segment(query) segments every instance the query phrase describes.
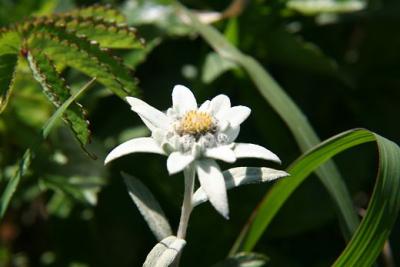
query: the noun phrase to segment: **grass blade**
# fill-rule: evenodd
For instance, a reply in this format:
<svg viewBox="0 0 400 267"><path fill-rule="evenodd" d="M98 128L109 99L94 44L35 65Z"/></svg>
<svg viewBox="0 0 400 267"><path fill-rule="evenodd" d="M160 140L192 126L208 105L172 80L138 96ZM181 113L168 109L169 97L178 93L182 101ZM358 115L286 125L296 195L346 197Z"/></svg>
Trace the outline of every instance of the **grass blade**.
<svg viewBox="0 0 400 267"><path fill-rule="evenodd" d="M287 170L292 176L275 184L265 197L253 214L245 228L242 232L236 247L246 251L252 250L259 239L279 210L290 196L305 180L314 170L340 152L364 143L375 141L378 147L380 157L379 161L380 165L374 191L365 216L345 249L335 263L335 266L372 266L382 249L385 241L389 235L400 209L400 148L394 143L372 132L362 129L357 129L344 132L329 139L318 145L295 161Z"/></svg>

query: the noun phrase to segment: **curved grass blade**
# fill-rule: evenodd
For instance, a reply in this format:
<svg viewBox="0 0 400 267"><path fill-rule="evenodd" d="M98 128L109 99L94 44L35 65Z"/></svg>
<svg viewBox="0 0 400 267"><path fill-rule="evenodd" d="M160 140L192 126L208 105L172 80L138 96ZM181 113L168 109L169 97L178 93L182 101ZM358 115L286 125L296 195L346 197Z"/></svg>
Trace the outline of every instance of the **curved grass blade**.
<svg viewBox="0 0 400 267"><path fill-rule="evenodd" d="M90 88L90 87L96 79L93 79L90 81L60 106L57 110L50 118L43 127L41 136L33 143L33 147L26 150L22 158L19 162L19 167L15 175L10 179L1 196L0 201L0 219L4 217L4 215L17 188L21 179L26 172L30 165L31 160L34 152L41 143L48 135L53 127L55 123L63 114L72 103L85 91Z"/></svg>
<svg viewBox="0 0 400 267"><path fill-rule="evenodd" d="M16 54L0 54L0 113L4 110L7 104L10 95L12 90L15 73L18 60L18 55Z"/></svg>
<svg viewBox="0 0 400 267"><path fill-rule="evenodd" d="M56 107L60 107L64 101L66 101L70 96L70 90L63 79L56 70L52 63L45 53L35 50L27 51L27 58L34 77L41 85L45 93L50 100ZM81 105L74 101L63 114L63 118L71 129L84 150L86 151L84 147L90 140L91 133L89 127L89 123L86 117L86 112Z"/></svg>
<svg viewBox="0 0 400 267"><path fill-rule="evenodd" d="M372 266L382 249L385 241L388 237L400 209L400 148L394 143L372 132L362 129L356 129L344 132L329 139L318 145L295 161L287 170L292 176L276 183L253 213L246 226L235 244L235 250L241 250L248 251L252 250L263 233L279 210L290 196L314 170L337 154L352 147L368 142L376 141L380 157L378 175L373 194L368 207L366 215L343 252L336 262L334 266Z"/></svg>
<svg viewBox="0 0 400 267"><path fill-rule="evenodd" d="M227 41L219 32L212 27L201 23L193 14L182 6L178 4L178 13L193 29L199 33L220 56L229 60L239 65L247 72L259 91L271 106L280 116L287 125L292 133L300 148L304 152L316 145L320 143L320 140L305 116L300 109L272 77L257 61L241 52ZM351 235L355 230L359 222L358 218L353 208L352 202L348 191L338 170L332 161L328 161L316 171L321 181L324 185L333 199L339 214L343 233L346 239L349 239Z"/></svg>

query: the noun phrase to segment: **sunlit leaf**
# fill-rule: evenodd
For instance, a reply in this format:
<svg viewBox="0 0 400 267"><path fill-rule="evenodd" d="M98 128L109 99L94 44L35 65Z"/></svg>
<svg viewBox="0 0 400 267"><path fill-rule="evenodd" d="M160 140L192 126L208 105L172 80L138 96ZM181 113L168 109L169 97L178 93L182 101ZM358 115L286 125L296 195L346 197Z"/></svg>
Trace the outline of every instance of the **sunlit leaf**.
<svg viewBox="0 0 400 267"><path fill-rule="evenodd" d="M13 29L1 29L0 27L0 55L5 54L18 54L20 49L21 42L21 38L17 31Z"/></svg>
<svg viewBox="0 0 400 267"><path fill-rule="evenodd" d="M236 67L238 66L233 62L224 58L223 58L216 53L212 52L207 55L205 62L203 66L202 77L202 81L205 83L210 83L222 74L227 71Z"/></svg>
<svg viewBox="0 0 400 267"><path fill-rule="evenodd" d="M57 107L61 106L63 102L67 100L70 96L70 90L65 83L65 81L60 77L52 63L45 53L39 52L34 50L28 52L27 57L29 63L34 77L41 85L45 93L53 104ZM74 133L74 134L83 147L90 141L90 136L89 123L85 116L86 116L86 112L81 105L74 101L64 113L63 118Z"/></svg>
<svg viewBox="0 0 400 267"><path fill-rule="evenodd" d="M51 20L41 20L24 25L24 32L31 33L29 40L29 46L38 49L43 49L50 58L57 62L62 62L92 77L96 77L98 81L122 98L128 95L134 95L138 93L136 82L131 69L124 65L122 60L110 54L107 50L102 48L96 43L94 43L82 36L78 36L71 32L66 32L62 27L55 25L55 22Z"/></svg>
<svg viewBox="0 0 400 267"><path fill-rule="evenodd" d="M323 13L345 13L358 11L364 9L366 5L365 1L355 0L346 0L342 1L334 0L291 0L287 2L287 7L291 9L295 10L306 15L313 15Z"/></svg>
<svg viewBox="0 0 400 267"><path fill-rule="evenodd" d="M104 20L108 22L117 23L125 23L126 19L117 9L113 8L109 5L93 5L86 7L73 10L66 13L65 14L73 16L86 17L90 17L96 19Z"/></svg>
<svg viewBox="0 0 400 267"><path fill-rule="evenodd" d="M144 47L143 40L137 35L137 31L135 28L124 25L112 23L91 17L79 17L60 14L60 15L52 17L57 25L64 26L68 31L72 31L79 35L85 35L88 39L96 41L103 47L118 49L127 49L138 48L142 49Z"/></svg>

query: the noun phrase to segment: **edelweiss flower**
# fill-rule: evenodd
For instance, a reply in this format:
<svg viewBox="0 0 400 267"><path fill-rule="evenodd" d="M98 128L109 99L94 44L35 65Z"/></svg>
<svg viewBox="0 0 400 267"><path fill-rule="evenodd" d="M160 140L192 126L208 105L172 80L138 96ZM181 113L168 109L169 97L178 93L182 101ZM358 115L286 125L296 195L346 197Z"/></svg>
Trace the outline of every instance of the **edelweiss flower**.
<svg viewBox="0 0 400 267"><path fill-rule="evenodd" d="M112 150L105 159L105 164L128 153L146 152L167 155L167 168L170 175L174 174L183 170L191 164L196 170L200 184L207 195L211 203L226 219L229 213L226 189L224 178L216 160L220 160L231 163L235 162L239 158L258 158L280 162L279 158L273 153L262 146L246 143L234 143L240 131L240 125L249 115L251 111L248 107L242 106L231 107L230 99L225 95L219 95L210 100L205 101L202 105L198 106L193 93L187 88L181 85L176 85L173 90L172 95L173 106L165 112L159 111L141 100L133 97L126 98L133 111L137 113L151 132L151 137L135 138L123 143Z"/></svg>

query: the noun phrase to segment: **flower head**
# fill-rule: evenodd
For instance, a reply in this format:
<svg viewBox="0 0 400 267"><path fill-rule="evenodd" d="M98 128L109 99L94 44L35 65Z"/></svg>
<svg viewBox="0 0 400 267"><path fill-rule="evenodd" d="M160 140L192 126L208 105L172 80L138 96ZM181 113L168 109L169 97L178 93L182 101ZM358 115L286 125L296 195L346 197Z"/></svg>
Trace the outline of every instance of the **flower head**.
<svg viewBox="0 0 400 267"><path fill-rule="evenodd" d="M168 156L167 167L169 174L174 174L181 171L192 164L196 170L201 186L207 195L211 203L224 217L228 217L229 212L224 178L216 160L220 160L231 163L235 162L239 158L259 158L280 163L279 158L273 153L262 146L246 143L234 143L240 131L240 125L250 114L251 110L244 106L231 106L230 99L225 95L219 95L205 102L199 106L192 92L187 88L181 85L176 85L173 90L172 95L173 106L165 112L159 111L141 100L133 97L126 97L132 110L137 113L151 132L151 137L136 138L123 143L112 150L105 159L105 164L126 154L141 152L157 153Z"/></svg>

